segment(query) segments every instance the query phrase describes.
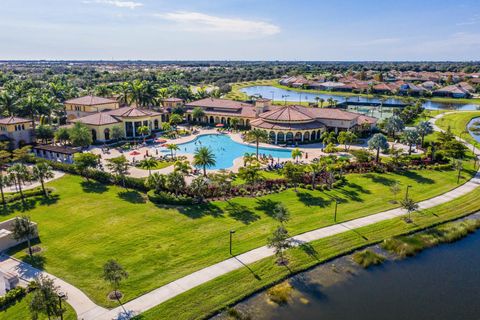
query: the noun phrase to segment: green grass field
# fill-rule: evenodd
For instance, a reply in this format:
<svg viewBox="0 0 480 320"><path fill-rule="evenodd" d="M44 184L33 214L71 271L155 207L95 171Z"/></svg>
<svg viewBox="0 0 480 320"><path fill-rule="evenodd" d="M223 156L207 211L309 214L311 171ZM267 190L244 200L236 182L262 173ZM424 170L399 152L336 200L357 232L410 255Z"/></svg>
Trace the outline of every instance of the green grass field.
<svg viewBox="0 0 480 320"><path fill-rule="evenodd" d="M280 281L293 274L300 272L320 263L327 261L342 254L347 254L355 250L381 241L386 238L413 232L476 212L480 210L480 187L472 192L452 201L433 208L412 214L413 223L407 223L401 218L392 219L312 242L308 246L291 249L287 253L290 261L289 269L277 265L273 256L252 264L247 268L236 270L186 292L157 306L137 318L142 320L165 319L175 319L180 320L203 319L253 293ZM178 314L178 306L182 307L182 312Z"/></svg>
<svg viewBox="0 0 480 320"><path fill-rule="evenodd" d="M413 171L402 174L375 174L349 175L347 185L339 189L325 192L301 190L297 193L292 190L259 198L239 198L224 202L214 202L198 207L180 208L158 207L149 202L145 203L144 196L138 192L84 181L80 177L68 175L48 184L55 189L59 199L44 201L40 198L28 200L30 208L25 211L38 224L42 251L36 262L53 274L62 278L83 290L97 303L106 306L115 306L105 298L110 289L101 278L103 264L110 258L116 258L131 275L122 287L126 301L192 272L228 258L228 238L230 229L235 229L234 250L236 254L264 245L276 223L271 216L272 203L283 202L291 211L290 231L292 235L333 224L333 196L339 199L337 221L344 221L379 212L395 207L390 201L389 185L398 180L403 186L412 185L411 196L418 201L432 197L456 187L456 174L452 171ZM462 183L473 175L472 162L466 163ZM2 219L6 220L21 213L17 211L2 212ZM16 249L13 253L17 258L26 259L25 250Z"/></svg>
<svg viewBox="0 0 480 320"><path fill-rule="evenodd" d="M150 169L153 170L157 170L165 168L173 165L174 163L175 162L158 161L155 167ZM149 170L144 168L143 168L139 165L138 164L137 168L144 170Z"/></svg>
<svg viewBox="0 0 480 320"><path fill-rule="evenodd" d="M467 124L469 123L472 118L480 117L480 111L475 111L469 112L465 111L463 112L459 112L447 114L441 118L436 121L436 125L445 130L450 126L452 133L458 136L462 135L462 138L470 143L476 143L475 139L471 135L467 133L463 133L466 129Z"/></svg>
<svg viewBox="0 0 480 320"><path fill-rule="evenodd" d="M9 307L5 310L0 312L0 320L24 320L31 319L31 314L28 307L30 297L28 295L19 302ZM64 320L73 320L77 319L76 314L72 307L66 303L66 311L64 315ZM37 320L47 320L48 318L46 316L42 316Z"/></svg>

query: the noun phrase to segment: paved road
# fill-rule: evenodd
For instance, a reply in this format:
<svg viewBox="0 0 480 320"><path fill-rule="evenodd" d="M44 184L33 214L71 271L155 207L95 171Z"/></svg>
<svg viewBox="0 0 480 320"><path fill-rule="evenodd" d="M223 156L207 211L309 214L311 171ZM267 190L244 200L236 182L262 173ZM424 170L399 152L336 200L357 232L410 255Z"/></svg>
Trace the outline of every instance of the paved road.
<svg viewBox="0 0 480 320"><path fill-rule="evenodd" d="M263 246L197 271L154 290L128 302L124 306L128 311L128 315L123 314L123 309L119 307L109 310L96 305L83 292L62 280L44 272L43 273L55 279L55 283L60 286L62 291L67 293L69 303L76 311L79 319L90 320L97 320L124 319L133 314L138 314L148 310L180 294L218 277L275 254L269 247ZM407 214L404 210L398 208L342 223L314 230L292 237L295 243L310 242L390 219ZM420 202L419 209L427 209L445 203L468 193L480 186L480 172L477 172L474 178L457 188L439 196ZM42 272L13 258L4 256L0 261L0 269L7 271L19 273L26 280L32 279ZM443 116L443 114L432 119L432 124L437 119ZM435 130L441 130L436 125ZM474 146L468 145L471 150ZM476 154L480 154L477 149Z"/></svg>

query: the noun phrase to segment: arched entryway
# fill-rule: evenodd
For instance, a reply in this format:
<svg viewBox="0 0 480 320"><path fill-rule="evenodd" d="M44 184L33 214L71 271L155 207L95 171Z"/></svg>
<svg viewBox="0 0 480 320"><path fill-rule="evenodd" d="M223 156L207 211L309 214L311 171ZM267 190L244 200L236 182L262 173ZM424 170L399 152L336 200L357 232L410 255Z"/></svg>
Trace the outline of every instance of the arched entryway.
<svg viewBox="0 0 480 320"><path fill-rule="evenodd" d="M277 135L277 143L284 143L285 141L285 136L283 132L278 132Z"/></svg>
<svg viewBox="0 0 480 320"><path fill-rule="evenodd" d="M295 142L300 142L302 139L302 133L298 132L295 134Z"/></svg>
<svg viewBox="0 0 480 320"><path fill-rule="evenodd" d="M315 131L312 131L310 136L310 140L313 140L311 141L316 140L315 133Z"/></svg>
<svg viewBox="0 0 480 320"><path fill-rule="evenodd" d="M107 127L104 131L104 136L105 140L109 140L111 139L110 136L110 129L108 128Z"/></svg>
<svg viewBox="0 0 480 320"><path fill-rule="evenodd" d="M212 116L210 116L209 123L212 124L214 123L214 117Z"/></svg>
<svg viewBox="0 0 480 320"><path fill-rule="evenodd" d="M294 137L292 132L288 132L286 135L286 142L288 143L292 143L293 141L293 139Z"/></svg>
<svg viewBox="0 0 480 320"><path fill-rule="evenodd" d="M94 143L97 139L97 134L95 129L92 129L91 131L92 135L92 139Z"/></svg>
<svg viewBox="0 0 480 320"><path fill-rule="evenodd" d="M307 130L306 132L304 132L303 136L303 140L305 141L309 141L310 139L310 134Z"/></svg>
<svg viewBox="0 0 480 320"><path fill-rule="evenodd" d="M270 143L276 143L276 135L274 131L272 131L269 133L269 137Z"/></svg>
<svg viewBox="0 0 480 320"><path fill-rule="evenodd" d="M158 119L155 119L154 122L154 129L157 130L159 129L159 123Z"/></svg>

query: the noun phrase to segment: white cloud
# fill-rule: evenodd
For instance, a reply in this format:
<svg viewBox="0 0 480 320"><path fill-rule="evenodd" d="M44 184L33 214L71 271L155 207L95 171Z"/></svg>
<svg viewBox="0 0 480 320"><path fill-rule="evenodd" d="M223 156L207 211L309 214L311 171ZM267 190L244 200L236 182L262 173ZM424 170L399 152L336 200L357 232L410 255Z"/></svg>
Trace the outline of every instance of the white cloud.
<svg viewBox="0 0 480 320"><path fill-rule="evenodd" d="M132 1L112 0L85 0L87 1L83 1L83 3L88 4L93 4L91 3L99 4L103 4L110 5L121 8L135 9L135 8L143 6L143 3Z"/></svg>
<svg viewBox="0 0 480 320"><path fill-rule="evenodd" d="M209 15L197 12L177 11L178 12L173 12L157 14L155 16L181 24L187 31L212 31L221 32L240 33L258 35L272 35L280 33L280 27L276 25L263 21L249 20L237 18L227 18Z"/></svg>

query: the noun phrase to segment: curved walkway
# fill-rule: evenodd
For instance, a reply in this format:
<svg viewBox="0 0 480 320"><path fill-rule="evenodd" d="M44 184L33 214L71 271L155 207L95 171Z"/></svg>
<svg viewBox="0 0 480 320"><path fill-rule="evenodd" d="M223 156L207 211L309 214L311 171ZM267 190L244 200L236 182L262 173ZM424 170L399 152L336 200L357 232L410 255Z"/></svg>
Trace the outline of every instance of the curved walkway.
<svg viewBox="0 0 480 320"><path fill-rule="evenodd" d="M124 307L128 312L127 316L123 313L123 309L119 307L109 310L95 304L80 290L54 276L36 269L11 257L5 256L0 260L0 269L20 274L23 279L28 281L41 273L45 274L55 279L55 283L60 286L61 290L67 294L69 303L76 311L79 319L94 320L124 319L148 310L182 293L230 272L244 267L249 264L274 255L274 251L266 246L262 246L195 272L156 289L126 303ZM357 219L314 230L292 237L295 243L310 242L341 233L401 216L407 214L403 209L397 208ZM455 189L438 196L419 203L419 209L427 209L450 201L468 193L480 186L480 170L471 180ZM432 119L432 124L437 119L444 115L440 115ZM472 150L473 145L465 144ZM476 150L476 156L480 155L480 151ZM436 125L435 130L440 130Z"/></svg>
<svg viewBox="0 0 480 320"><path fill-rule="evenodd" d="M40 182L36 181L34 182L25 182L22 186L22 190L27 190L35 188L41 186ZM54 176L54 177L45 181L46 183L60 178L65 175L65 173L61 171L53 170ZM17 192L19 191L16 185L12 185L4 188L4 192L9 193Z"/></svg>

